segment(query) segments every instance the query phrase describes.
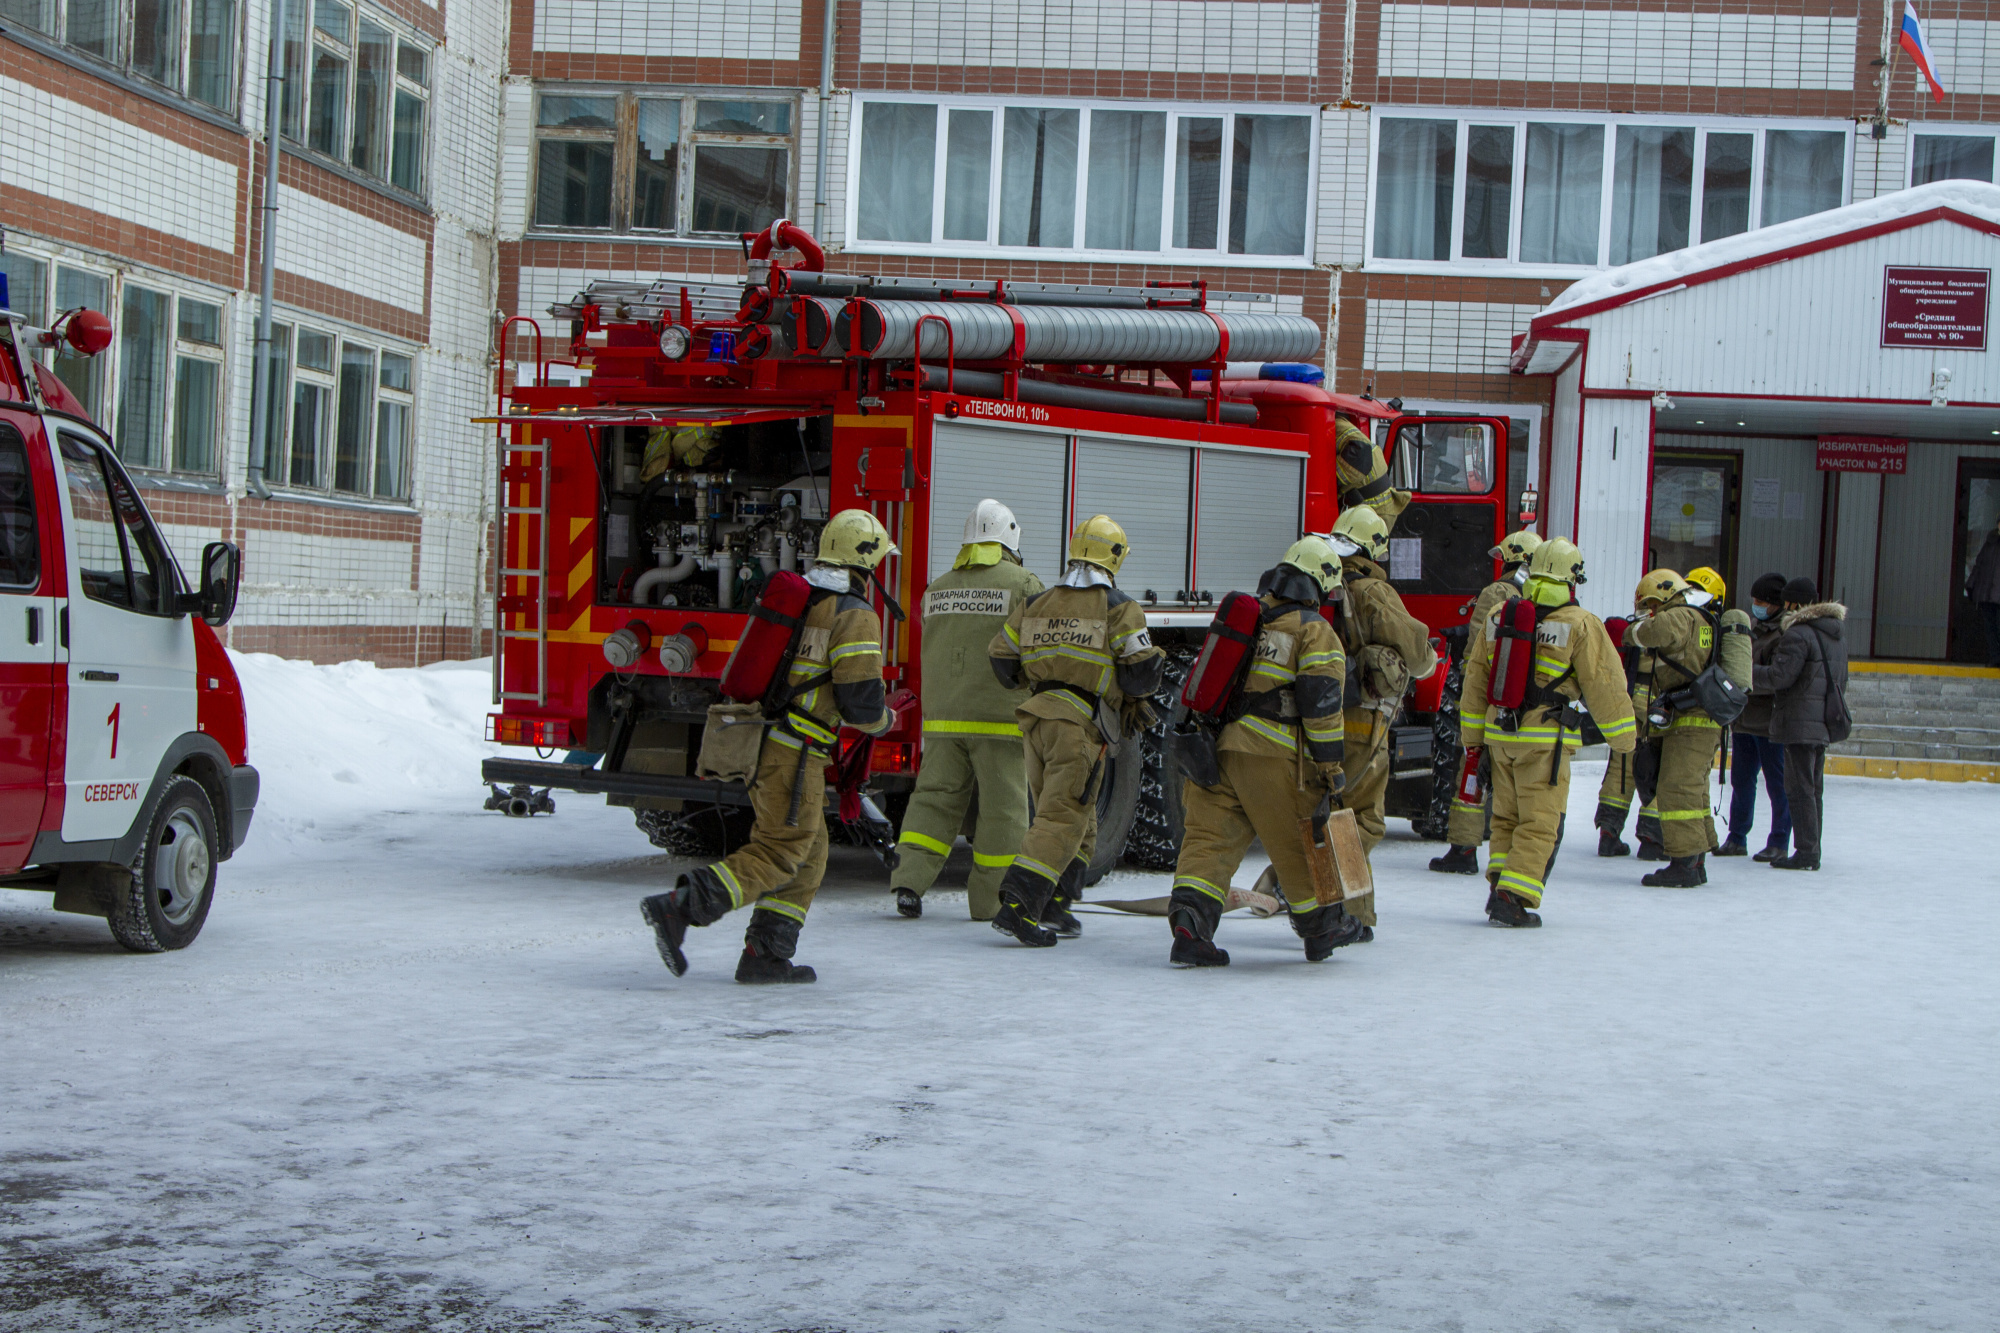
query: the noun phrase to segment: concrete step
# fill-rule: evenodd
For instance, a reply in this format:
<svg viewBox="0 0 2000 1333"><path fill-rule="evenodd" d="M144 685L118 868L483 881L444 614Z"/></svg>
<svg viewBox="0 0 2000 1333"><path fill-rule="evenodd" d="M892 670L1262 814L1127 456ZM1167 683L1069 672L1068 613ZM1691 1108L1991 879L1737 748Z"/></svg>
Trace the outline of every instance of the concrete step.
<svg viewBox="0 0 2000 1333"><path fill-rule="evenodd" d="M1955 761L2000 764L2000 745L1978 745L1934 744L1911 740L1864 740L1851 738L1846 742L1828 748L1830 754L1870 758Z"/></svg>
<svg viewBox="0 0 2000 1333"><path fill-rule="evenodd" d="M1898 701L1898 706L1886 706L1881 703L1864 703L1849 696L1848 702L1850 711L1857 723L1919 727L1925 726L1968 727L2000 730L2000 701L1973 701L1969 704L1954 706L1938 703L1917 707L1899 706L1910 701Z"/></svg>
<svg viewBox="0 0 2000 1333"><path fill-rule="evenodd" d="M1856 671L1850 673L1848 687L1849 699L1932 699L1958 701L1981 700L2000 700L2000 674L1974 677L1894 674L1878 672Z"/></svg>
<svg viewBox="0 0 2000 1333"><path fill-rule="evenodd" d="M1850 741L1884 741L1926 745L1946 745L1984 747L2000 747L2000 729L1901 725L1886 725L1856 717Z"/></svg>

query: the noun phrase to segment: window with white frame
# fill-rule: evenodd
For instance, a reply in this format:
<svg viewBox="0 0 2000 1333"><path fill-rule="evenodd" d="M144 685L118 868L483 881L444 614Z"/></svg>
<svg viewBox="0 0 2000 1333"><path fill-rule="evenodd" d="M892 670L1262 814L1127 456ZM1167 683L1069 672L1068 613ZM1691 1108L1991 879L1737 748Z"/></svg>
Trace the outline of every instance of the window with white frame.
<svg viewBox="0 0 2000 1333"><path fill-rule="evenodd" d="M918 99L887 95L856 98L849 207L850 249L873 251L1021 252L1047 258L1050 251L1092 254L1158 254L1210 261L1230 257L1308 260L1315 157L1314 114L1304 109L1134 103L1018 102L990 99Z"/></svg>
<svg viewBox="0 0 2000 1333"><path fill-rule="evenodd" d="M1963 179L1992 183L1994 179L1996 131L1994 127L1914 124L1910 126L1909 185L1914 186L1945 180Z"/></svg>
<svg viewBox="0 0 2000 1333"><path fill-rule="evenodd" d="M736 236L761 229L788 213L793 193L797 108L794 99L749 94L687 93L666 89L608 90L551 85L537 90L533 224L536 228L682 236Z"/></svg>
<svg viewBox="0 0 2000 1333"><path fill-rule="evenodd" d="M0 21L32 29L82 53L219 110L235 110L239 11L235 0L0 0Z"/></svg>
<svg viewBox="0 0 2000 1333"><path fill-rule="evenodd" d="M78 399L92 420L111 425L115 449L128 468L213 477L221 462L225 375L226 311L221 299L177 290L168 283L146 274L113 275L12 250L2 258L14 307L30 324L45 325L63 312L85 306L113 316L113 346L93 358L76 354L65 345L36 352Z"/></svg>
<svg viewBox="0 0 2000 1333"><path fill-rule="evenodd" d="M425 152L431 78L430 47L396 28L383 12L345 0L293 0L287 9L281 132L290 140L414 195L425 190Z"/></svg>
<svg viewBox="0 0 2000 1333"><path fill-rule="evenodd" d="M1559 268L1618 265L1838 207L1847 199L1851 130L1846 124L1711 122L1657 118L1596 118L1547 113L1529 115L1401 113L1377 113L1369 222L1371 261L1405 265L1461 263Z"/></svg>
<svg viewBox="0 0 2000 1333"><path fill-rule="evenodd" d="M350 337L303 322L273 320L263 470L267 484L290 489L386 500L408 499L413 417L413 358L408 350Z"/></svg>

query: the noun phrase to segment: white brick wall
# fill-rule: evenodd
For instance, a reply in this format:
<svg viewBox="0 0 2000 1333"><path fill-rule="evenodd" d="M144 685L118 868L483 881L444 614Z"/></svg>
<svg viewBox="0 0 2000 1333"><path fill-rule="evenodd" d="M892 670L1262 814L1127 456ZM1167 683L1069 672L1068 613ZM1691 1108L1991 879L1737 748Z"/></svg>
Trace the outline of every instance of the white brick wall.
<svg viewBox="0 0 2000 1333"><path fill-rule="evenodd" d="M1320 4L1254 0L862 0L861 62L867 64L957 65L1227 74L1311 76L1317 74Z"/></svg>
<svg viewBox="0 0 2000 1333"><path fill-rule="evenodd" d="M1869 125L1864 123L1856 129L1852 201L1857 203L1904 188L1908 170L1909 130L1905 124L1893 123L1887 127L1887 135L1881 142L1872 139Z"/></svg>
<svg viewBox="0 0 2000 1333"><path fill-rule="evenodd" d="M1362 365L1367 369L1382 371L1506 374L1512 336L1525 331L1539 305L1368 299Z"/></svg>
<svg viewBox="0 0 2000 1333"><path fill-rule="evenodd" d="M2000 95L2000 21L1926 19L1923 24L1926 39L1936 60L1938 79L1948 93L1963 95ZM1905 56L1897 61L1896 80L1919 89L1919 105L1931 106L1928 86Z"/></svg>
<svg viewBox="0 0 2000 1333"><path fill-rule="evenodd" d="M1320 266L1359 265L1364 261L1364 231L1368 178L1369 113L1365 109L1347 110L1329 106L1322 112L1321 127L1315 260Z"/></svg>
<svg viewBox="0 0 2000 1333"><path fill-rule="evenodd" d="M539 0L535 7L534 43L537 50L656 57L703 57L754 60L799 60L801 6L780 0ZM498 0L484 0L495 9L503 9Z"/></svg>
<svg viewBox="0 0 2000 1333"><path fill-rule="evenodd" d="M226 252L234 250L237 170L234 165L12 78L0 78L0 178L15 186Z"/></svg>
<svg viewBox="0 0 2000 1333"><path fill-rule="evenodd" d="M1681 13L1395 3L1383 5L1378 61L1381 74L1390 78L1509 79L1537 82L1716 87L1852 90L1858 21L1849 17L1737 13Z"/></svg>
<svg viewBox="0 0 2000 1333"><path fill-rule="evenodd" d="M287 272L418 314L425 308L425 240L309 194L281 185L278 192L278 266Z"/></svg>

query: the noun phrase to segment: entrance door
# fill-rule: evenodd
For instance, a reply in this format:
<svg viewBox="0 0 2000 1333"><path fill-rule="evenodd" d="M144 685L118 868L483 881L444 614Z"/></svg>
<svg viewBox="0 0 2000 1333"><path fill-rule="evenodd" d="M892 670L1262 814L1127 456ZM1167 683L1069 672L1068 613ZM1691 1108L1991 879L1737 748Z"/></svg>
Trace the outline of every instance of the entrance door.
<svg viewBox="0 0 2000 1333"><path fill-rule="evenodd" d="M1736 584L1737 522L1742 455L1733 452L1662 450L1656 451L1652 479L1652 495L1647 548L1647 569L1667 568L1682 574L1705 565L1719 572L1735 594Z"/></svg>
<svg viewBox="0 0 2000 1333"><path fill-rule="evenodd" d="M17 869L26 862L43 815L47 786L57 629L57 599L44 595L50 566L60 571L61 560L45 560L31 463L23 427L40 440L30 417L0 421L0 874Z"/></svg>
<svg viewBox="0 0 2000 1333"><path fill-rule="evenodd" d="M1950 630L1950 660L1986 664L1991 660L1978 606L1965 596L1965 582L1979 552L2000 526L2000 459L1961 457L1958 464L1953 551Z"/></svg>

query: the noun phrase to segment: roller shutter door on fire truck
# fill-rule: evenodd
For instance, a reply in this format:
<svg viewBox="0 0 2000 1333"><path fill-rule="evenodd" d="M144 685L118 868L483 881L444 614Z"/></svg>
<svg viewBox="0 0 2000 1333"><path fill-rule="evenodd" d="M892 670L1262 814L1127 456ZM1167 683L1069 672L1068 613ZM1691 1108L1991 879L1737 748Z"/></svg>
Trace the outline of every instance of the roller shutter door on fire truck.
<svg viewBox="0 0 2000 1333"><path fill-rule="evenodd" d="M1066 539L1065 500L1068 465L1068 438L1062 434L938 421L934 427L930 479L930 579L950 568L957 554L965 520L980 499L995 498L1012 509L1021 528L1023 565L1051 584L1064 569L1063 550Z"/></svg>
<svg viewBox="0 0 2000 1333"><path fill-rule="evenodd" d="M1195 584L1219 599L1227 591L1253 591L1262 572L1270 568L1301 531L1304 456L1272 451L1242 451L1207 448L1199 450L1197 547Z"/></svg>
<svg viewBox="0 0 2000 1333"><path fill-rule="evenodd" d="M1075 497L1070 511L1077 522L1099 512L1110 515L1123 526L1132 548L1117 577L1118 588L1141 601L1149 590L1163 603L1177 601L1187 587L1192 449L1178 445L1161 445L1081 437L1077 438Z"/></svg>

